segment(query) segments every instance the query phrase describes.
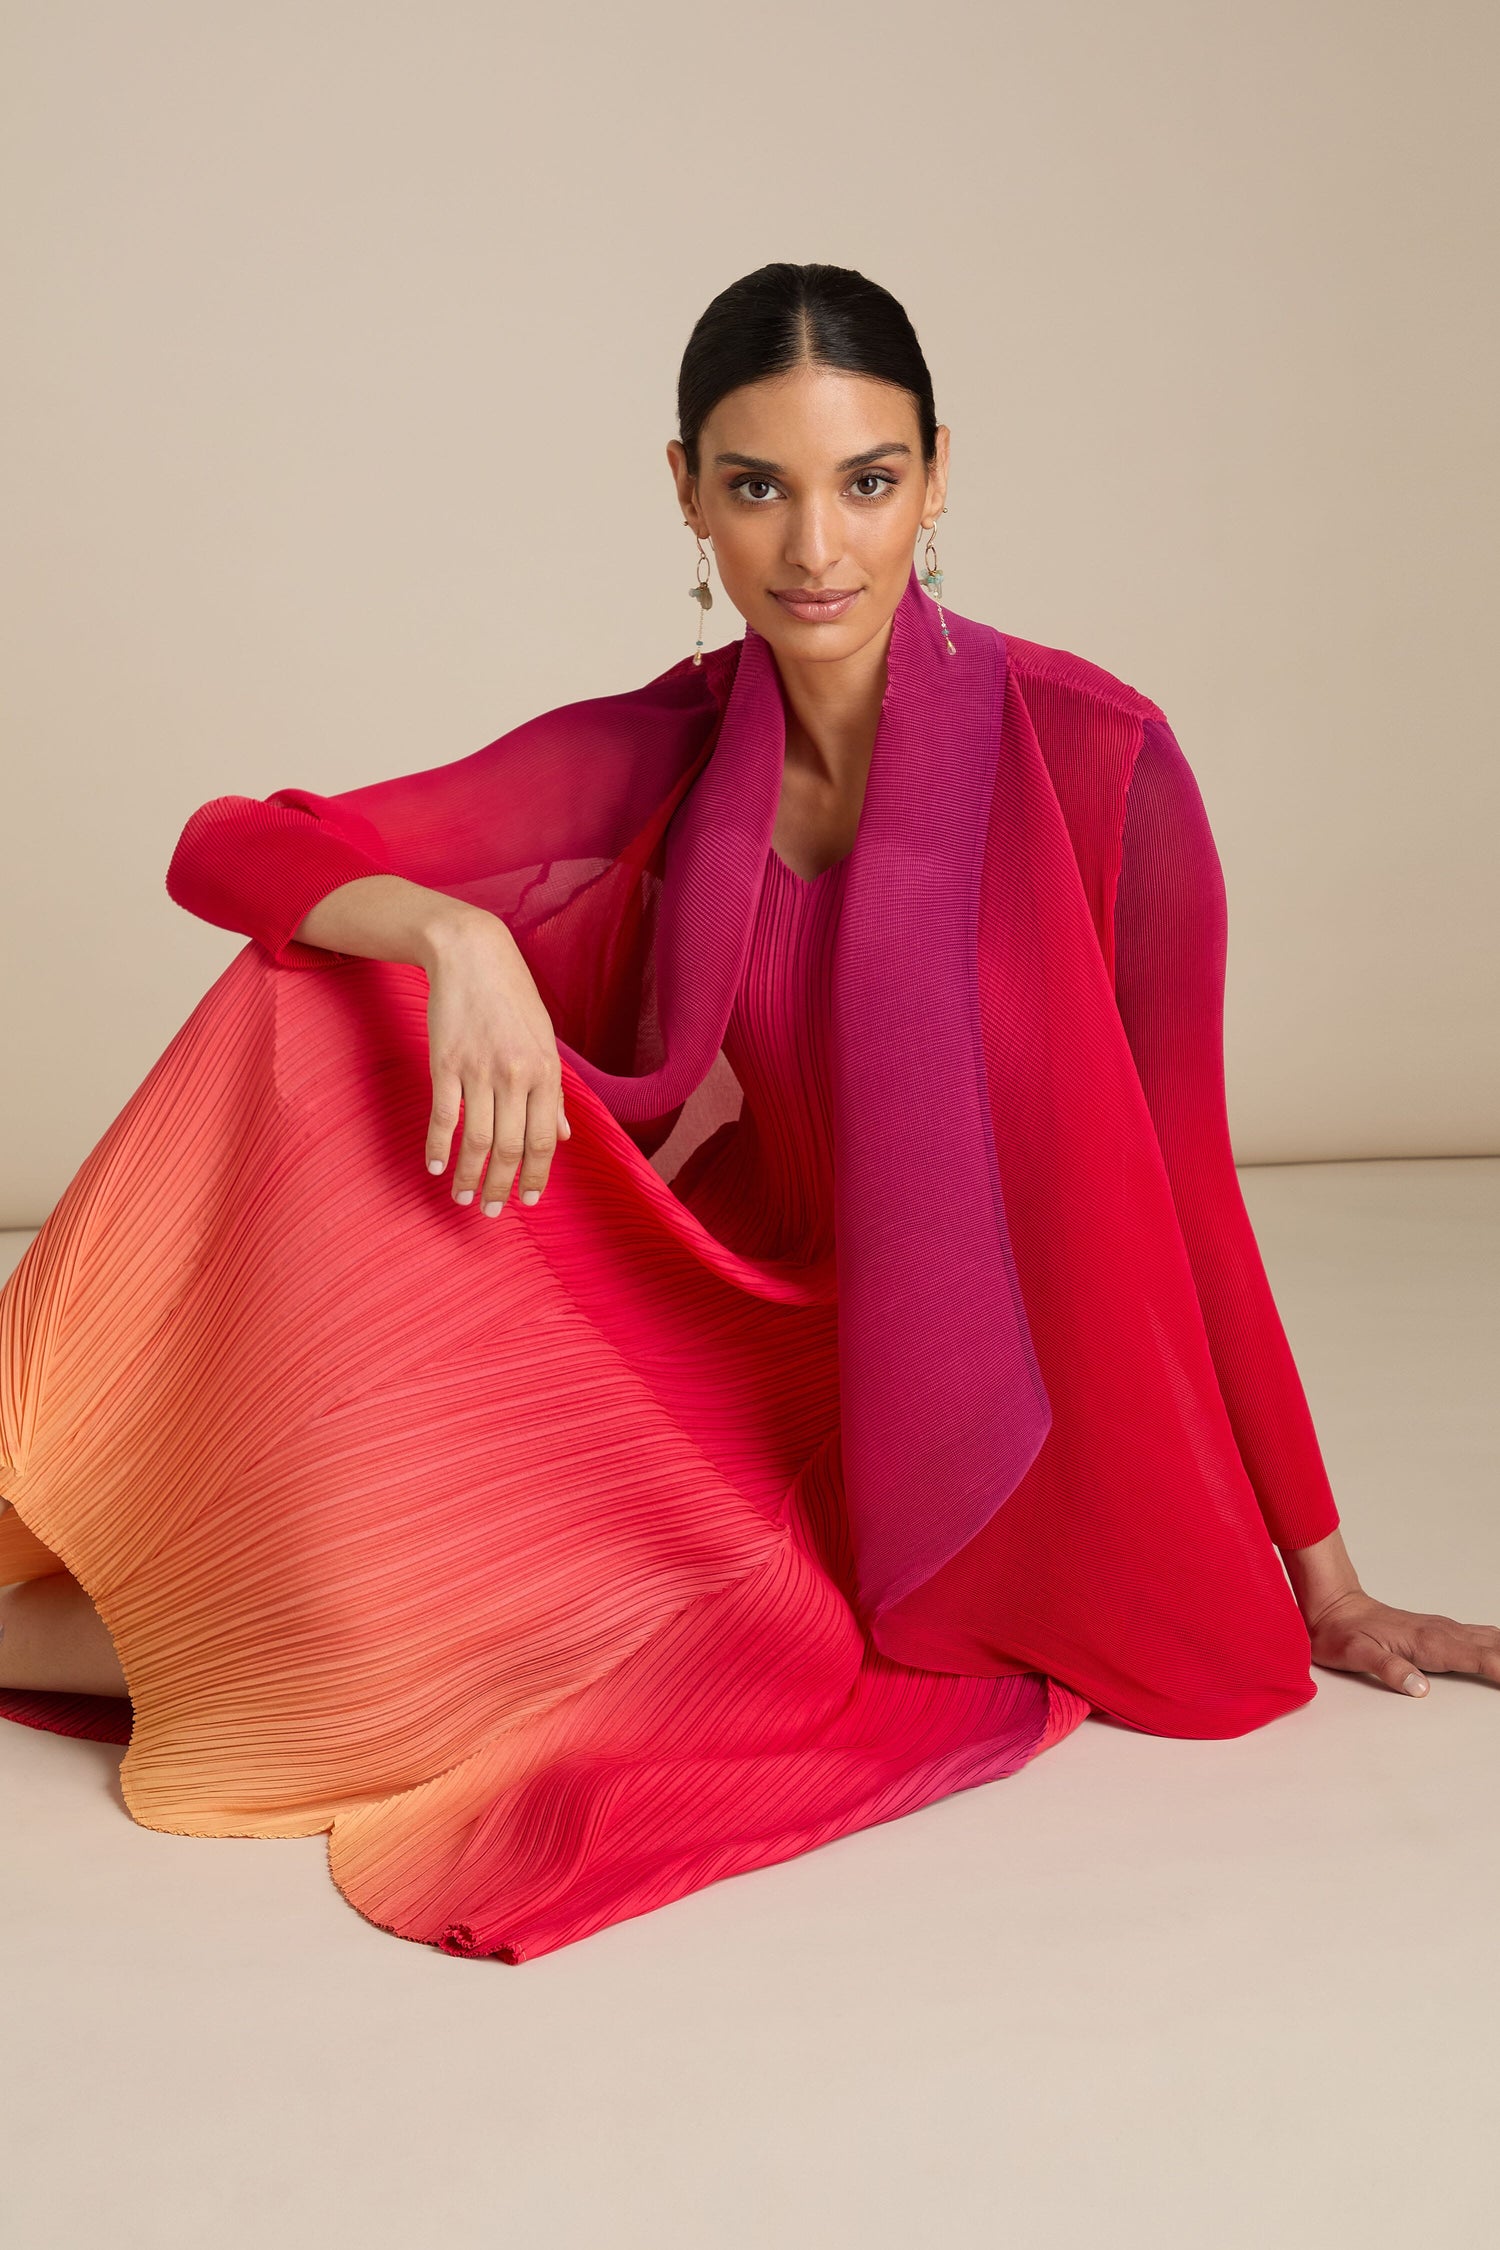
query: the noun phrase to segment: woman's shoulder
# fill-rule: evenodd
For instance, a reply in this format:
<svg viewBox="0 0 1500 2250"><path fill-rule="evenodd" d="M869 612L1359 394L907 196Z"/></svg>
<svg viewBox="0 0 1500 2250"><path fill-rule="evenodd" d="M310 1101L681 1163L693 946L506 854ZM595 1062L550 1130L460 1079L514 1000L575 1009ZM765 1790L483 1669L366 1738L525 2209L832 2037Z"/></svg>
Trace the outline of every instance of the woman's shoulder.
<svg viewBox="0 0 1500 2250"><path fill-rule="evenodd" d="M546 707L520 722L487 748L490 753L506 752L511 758L546 752L556 744L583 758L633 760L663 756L668 763L692 755L705 739L726 702L738 649L738 643L706 654L700 667L685 658L640 684Z"/></svg>
<svg viewBox="0 0 1500 2250"><path fill-rule="evenodd" d="M1158 704L1136 687L1098 663L1067 648L1040 643L1009 632L1002 632L1008 663L1024 693L1028 686L1052 700L1073 701L1098 708L1106 707L1130 719L1146 720L1165 717Z"/></svg>
<svg viewBox="0 0 1500 2250"><path fill-rule="evenodd" d="M742 643L735 641L705 653L699 666L686 656L637 686L608 692L541 713L532 724L553 723L564 718L574 726L583 724L604 734L617 733L629 737L642 722L675 728L690 733L711 724L726 702Z"/></svg>
<svg viewBox="0 0 1500 2250"><path fill-rule="evenodd" d="M1166 734L1165 717L1157 703L1127 680L1074 650L1003 633L1009 676L1019 693L1066 825L1107 960L1110 956L1109 922L1123 843L1126 808L1143 747L1155 735Z"/></svg>

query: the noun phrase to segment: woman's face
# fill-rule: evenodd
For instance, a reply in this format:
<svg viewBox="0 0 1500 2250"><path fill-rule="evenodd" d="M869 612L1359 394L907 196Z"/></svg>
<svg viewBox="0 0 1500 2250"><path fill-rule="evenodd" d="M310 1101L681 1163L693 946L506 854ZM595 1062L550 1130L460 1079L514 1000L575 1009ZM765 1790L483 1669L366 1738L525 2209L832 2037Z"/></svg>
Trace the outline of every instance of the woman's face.
<svg viewBox="0 0 1500 2250"><path fill-rule="evenodd" d="M920 526L941 512L946 486L949 430L940 426L931 470L923 462L916 402L899 386L819 365L806 365L739 388L715 405L700 431L698 477L690 477L680 440L667 445L680 505L691 528L712 545L722 589L747 622L770 642L777 656L797 663L848 658L886 630L907 583Z"/></svg>

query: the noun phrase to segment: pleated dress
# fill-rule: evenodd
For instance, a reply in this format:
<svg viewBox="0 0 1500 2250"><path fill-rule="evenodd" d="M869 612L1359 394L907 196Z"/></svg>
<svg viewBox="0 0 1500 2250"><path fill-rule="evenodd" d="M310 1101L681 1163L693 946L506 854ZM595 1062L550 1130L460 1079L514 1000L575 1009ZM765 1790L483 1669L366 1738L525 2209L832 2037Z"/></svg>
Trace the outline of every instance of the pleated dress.
<svg viewBox="0 0 1500 2250"><path fill-rule="evenodd" d="M248 947L209 994L81 1169L0 1296L5 1385L0 1580L67 1563L100 1607L122 1657L134 1710L100 1699L0 1693L8 1717L130 1742L121 1781L135 1819L183 1835L287 1836L329 1830L332 1877L360 1912L385 1929L459 1953L523 1961L699 1888L1016 1771L1088 1715L1087 1699L1031 1665L971 1677L901 1665L876 1651L854 1612L840 1466L829 1025L832 953L847 859L806 880L770 851L725 1047L744 1106L666 1182L584 1082L565 1074L571 1129L539 1206L488 1220L418 1174L428 1101L422 975L363 961L297 984L311 1004L277 1021L285 979Z"/></svg>

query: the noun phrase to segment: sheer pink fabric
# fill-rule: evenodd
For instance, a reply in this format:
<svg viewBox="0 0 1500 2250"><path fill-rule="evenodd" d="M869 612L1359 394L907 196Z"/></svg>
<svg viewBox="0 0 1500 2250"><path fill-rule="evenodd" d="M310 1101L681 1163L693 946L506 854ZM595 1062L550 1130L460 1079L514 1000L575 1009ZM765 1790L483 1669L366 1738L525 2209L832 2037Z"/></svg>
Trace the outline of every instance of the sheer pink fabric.
<svg viewBox="0 0 1500 2250"><path fill-rule="evenodd" d="M1145 1681L1163 1635L1204 1687L1204 1651L1180 1617L1190 1588L1247 1568L1276 1623L1263 1668L1306 1667L1300 1627L1266 1535L1306 1545L1338 1521L1309 1415L1237 1188L1222 1100L1224 897L1217 857L1192 774L1159 707L1094 665L958 618L951 657L913 573L893 625L885 705L845 888L833 976L839 1339L845 1468L860 1604L879 1645L915 1661L981 1669L1028 1637L1030 1594L1056 1569L1060 1528L1074 1527L1073 1581L1051 1593L1095 1609L1105 1553L1090 1555L1080 1492L1097 1489L1170 1595L1160 1615L1100 1618L1084 1640L1108 1640L1123 1683ZM785 717L770 647L753 631L695 671L684 663L641 691L553 711L457 763L327 798L287 789L262 806L217 799L189 821L167 879L175 897L206 918L253 933L288 967L334 959L290 936L315 898L356 872L394 871L486 904L509 921L551 1007L565 1058L648 1150L660 1147L709 1080L724 1043L779 796ZM1084 1460L1053 1433L1059 1392L1091 1435ZM1041 1508L1049 1556L1014 1547ZM1112 1443L1099 1450L1100 1400L1116 1401ZM1037 1354L1036 1306L1046 1306L1052 1366Z"/></svg>
<svg viewBox="0 0 1500 2250"><path fill-rule="evenodd" d="M633 692L549 713L455 764L345 793L214 799L187 822L167 880L183 905L257 941L241 948L92 1152L0 1296L0 1578L72 1568L116 1637L135 1707L121 1785L134 1817L184 1834L330 1834L334 1879L380 1925L453 1950L525 1958L710 1882L1016 1769L1094 1708L1171 1735L1232 1736L1309 1700L1308 1641L1272 1545L1313 1542L1338 1521L1308 1412L1237 1187L1223 1102L1224 883L1194 776L1156 705L1083 659L952 617L953 657L914 578L895 618L884 710L854 852L805 893L769 850L785 746L778 675L758 636ZM337 958L292 934L318 896L373 871L409 875L502 913L532 964L559 1030L573 1131L537 1210L484 1223L423 1173L427 982L413 967ZM123 1740L130 1713L10 1693L7 1714Z"/></svg>

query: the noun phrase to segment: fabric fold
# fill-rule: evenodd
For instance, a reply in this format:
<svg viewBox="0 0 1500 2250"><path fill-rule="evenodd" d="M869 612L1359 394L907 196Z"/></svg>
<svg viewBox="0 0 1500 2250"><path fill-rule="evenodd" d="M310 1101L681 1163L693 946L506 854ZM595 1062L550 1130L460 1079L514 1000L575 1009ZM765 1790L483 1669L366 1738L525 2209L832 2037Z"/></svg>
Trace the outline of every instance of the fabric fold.
<svg viewBox="0 0 1500 2250"><path fill-rule="evenodd" d="M135 1709L121 1787L137 1820L186 1835L329 1834L334 1876L372 1922L449 1950L525 1959L694 1888L1018 1768L1096 1708L1128 1725L1191 1738L1234 1736L1309 1701L1308 1643L1235 1432L1300 1530L1331 1506L1308 1423L1292 1448L1255 1439L1295 1385L1261 1285L1218 1290L1201 1226L1196 1269L1176 1206L1228 1205L1215 958L1185 974L1195 931L1221 929L1216 860L1191 789L1151 785L1123 865L1124 812L1145 743L1159 783L1170 738L1156 705L1098 667L949 613L951 656L913 573L893 620L884 697L856 844L817 912L779 912L766 873L785 756L785 710L772 650L757 634L629 693L557 708L451 764L344 793L213 800L189 821L172 864L173 896L249 937L89 1154L0 1294L0 1566L74 1571L117 1641ZM351 870L398 873L498 913L515 935L556 1025L572 1129L541 1205L486 1222L422 1165L431 1090L423 972L302 945L301 915ZM0 1713L106 1738L123 1717L69 1700L0 1696ZM728 1040L762 1093L754 1132L706 1113ZM1199 1093L1179 1112L1175 1056L1191 1017ZM1240 1318L1258 1320L1263 1344L1220 1384ZM801 1239L776 1184L802 1164ZM1127 1017L1114 991L1117 886Z"/></svg>

